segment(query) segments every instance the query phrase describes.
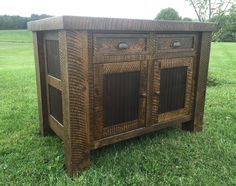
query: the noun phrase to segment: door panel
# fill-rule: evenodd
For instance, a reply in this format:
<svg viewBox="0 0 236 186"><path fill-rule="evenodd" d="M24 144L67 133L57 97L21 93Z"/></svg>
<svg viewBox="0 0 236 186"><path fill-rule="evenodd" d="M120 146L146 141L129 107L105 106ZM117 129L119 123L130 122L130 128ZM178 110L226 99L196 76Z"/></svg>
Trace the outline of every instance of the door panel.
<svg viewBox="0 0 236 186"><path fill-rule="evenodd" d="M152 124L156 124L159 122L169 121L170 120L177 119L180 117L186 116L191 114L191 109L193 89L193 57L186 57L184 58L161 59L154 62L153 84L152 105L152 113L151 111Z"/></svg>
<svg viewBox="0 0 236 186"><path fill-rule="evenodd" d="M99 64L94 66L94 112L96 120L95 121L96 139L97 139L124 132L135 129L141 127L145 125L145 118L146 96L146 89L147 63L143 61L143 62L112 63L108 64Z"/></svg>

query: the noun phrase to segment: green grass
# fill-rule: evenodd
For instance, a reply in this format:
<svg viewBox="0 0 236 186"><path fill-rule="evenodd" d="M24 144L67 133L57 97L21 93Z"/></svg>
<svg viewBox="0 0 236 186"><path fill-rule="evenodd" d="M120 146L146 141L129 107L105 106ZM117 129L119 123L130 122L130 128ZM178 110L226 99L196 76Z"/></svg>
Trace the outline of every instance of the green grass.
<svg viewBox="0 0 236 186"><path fill-rule="evenodd" d="M91 157L92 163L90 169L79 174L79 176L72 179L66 175L63 165L63 143L57 137L41 137L38 132L38 118L34 63L32 43L22 43L22 41L31 42L31 35L28 31L0 31L0 185L97 185L211 185L236 185L236 52L236 43L213 43L212 48L211 59L209 71L209 80L206 98L205 119L204 131L194 134L175 128L165 129L155 133L105 147L92 152Z"/></svg>

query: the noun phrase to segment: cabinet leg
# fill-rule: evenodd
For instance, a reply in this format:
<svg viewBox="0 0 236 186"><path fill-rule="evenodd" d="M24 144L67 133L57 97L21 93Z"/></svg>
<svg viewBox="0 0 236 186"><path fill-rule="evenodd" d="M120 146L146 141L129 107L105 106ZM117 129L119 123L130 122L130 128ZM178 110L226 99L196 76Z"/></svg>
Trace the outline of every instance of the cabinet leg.
<svg viewBox="0 0 236 186"><path fill-rule="evenodd" d="M204 123L200 122L197 123L193 120L190 121L182 123L182 129L187 131L194 132L198 132L202 131L202 124Z"/></svg>
<svg viewBox="0 0 236 186"><path fill-rule="evenodd" d="M83 148L83 150L78 147L72 146L74 147L67 147L65 143L64 151L65 149L65 164L67 171L70 176L76 175L77 172L80 171L86 170L90 165L90 153L89 149L86 151L85 152Z"/></svg>
<svg viewBox="0 0 236 186"><path fill-rule="evenodd" d="M45 125L41 124L40 127L40 133L42 136L46 136L55 135L54 131L51 129L49 125Z"/></svg>

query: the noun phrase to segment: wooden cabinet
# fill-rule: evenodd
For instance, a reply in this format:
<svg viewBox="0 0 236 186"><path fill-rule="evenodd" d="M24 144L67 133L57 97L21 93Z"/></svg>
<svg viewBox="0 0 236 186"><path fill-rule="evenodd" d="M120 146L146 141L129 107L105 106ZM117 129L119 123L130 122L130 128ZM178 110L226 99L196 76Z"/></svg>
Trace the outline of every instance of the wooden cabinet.
<svg viewBox="0 0 236 186"><path fill-rule="evenodd" d="M121 19L63 16L28 23L28 28L33 31L35 55L40 125L42 135L55 133L64 141L65 157L65 163L69 173L73 174L78 170L82 170L88 167L90 163L89 155L91 150L167 127L182 123L183 129L195 132L202 130L204 105L211 38L211 32L216 29L216 25L212 23L176 22L152 21Z"/></svg>

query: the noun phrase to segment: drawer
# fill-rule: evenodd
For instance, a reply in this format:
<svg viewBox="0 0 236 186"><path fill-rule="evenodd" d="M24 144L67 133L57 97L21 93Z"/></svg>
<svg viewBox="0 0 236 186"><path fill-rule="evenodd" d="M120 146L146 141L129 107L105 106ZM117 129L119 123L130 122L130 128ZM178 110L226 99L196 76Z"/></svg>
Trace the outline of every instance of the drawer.
<svg viewBox="0 0 236 186"><path fill-rule="evenodd" d="M147 35L143 34L94 34L94 55L115 55L132 54L136 54L145 53L147 50Z"/></svg>
<svg viewBox="0 0 236 186"><path fill-rule="evenodd" d="M157 51L164 52L170 52L186 50L195 50L196 36L193 34L159 34L161 35L157 35L157 42L156 47L157 45Z"/></svg>

